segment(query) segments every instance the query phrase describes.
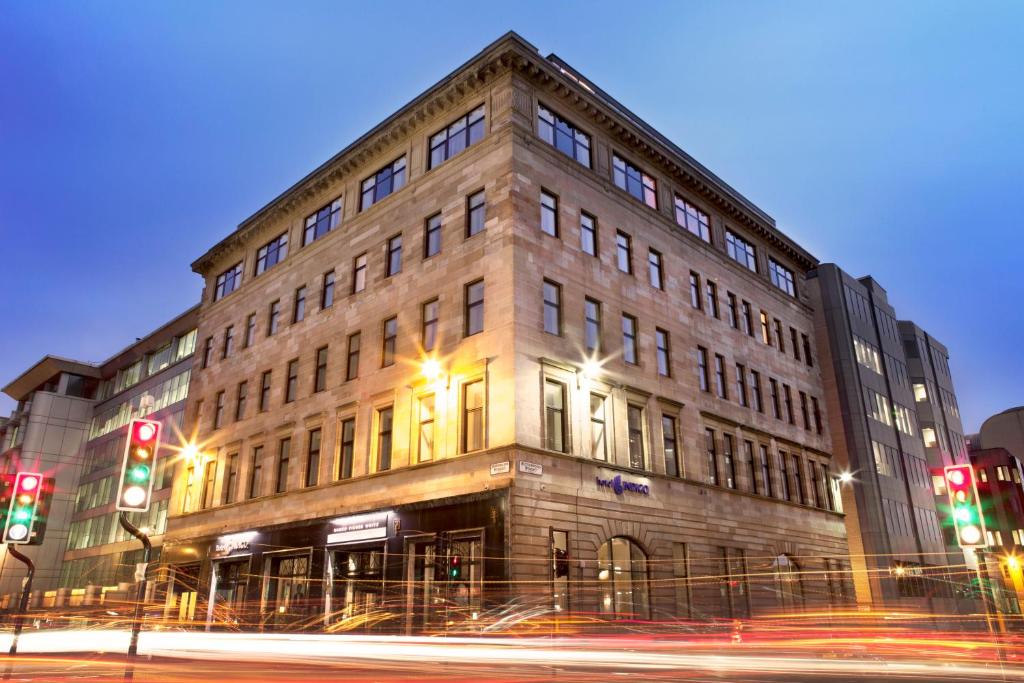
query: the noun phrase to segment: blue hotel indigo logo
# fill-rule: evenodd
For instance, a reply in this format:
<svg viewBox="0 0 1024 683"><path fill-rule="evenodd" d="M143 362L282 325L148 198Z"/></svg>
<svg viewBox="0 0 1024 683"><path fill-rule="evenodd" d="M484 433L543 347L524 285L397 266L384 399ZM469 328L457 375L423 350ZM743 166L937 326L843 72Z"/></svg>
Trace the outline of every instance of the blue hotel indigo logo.
<svg viewBox="0 0 1024 683"><path fill-rule="evenodd" d="M620 475L616 475L613 479L607 479L600 476L596 477L597 486L602 487L611 488L616 495L621 495L624 491L628 491L645 495L649 495L650 489L649 485L641 483L629 481L624 481Z"/></svg>

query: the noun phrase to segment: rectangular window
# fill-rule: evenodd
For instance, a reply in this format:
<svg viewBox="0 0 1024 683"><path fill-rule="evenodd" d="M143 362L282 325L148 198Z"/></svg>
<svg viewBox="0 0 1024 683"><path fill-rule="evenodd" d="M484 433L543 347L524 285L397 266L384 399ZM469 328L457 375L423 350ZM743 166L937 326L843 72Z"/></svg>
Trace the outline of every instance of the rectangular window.
<svg viewBox="0 0 1024 683"><path fill-rule="evenodd" d="M545 415L545 445L547 449L560 452L568 452L568 445L566 435L566 394L565 385L559 382L546 379L544 393Z"/></svg>
<svg viewBox="0 0 1024 683"><path fill-rule="evenodd" d="M882 369L881 354L876 346L856 335L853 335L853 340L856 358L859 364L868 369L878 374L882 374Z"/></svg>
<svg viewBox="0 0 1024 683"><path fill-rule="evenodd" d="M485 199L485 192L481 190L467 197L467 213L466 236L471 237L483 231L485 227L486 208Z"/></svg>
<svg viewBox="0 0 1024 683"><path fill-rule="evenodd" d="M358 377L359 361L361 336L360 332L356 332L349 335L348 340L348 345L346 369L346 381L352 380Z"/></svg>
<svg viewBox="0 0 1024 683"><path fill-rule="evenodd" d="M465 285L464 292L464 336L468 337L483 331L484 327L484 280L479 280Z"/></svg>
<svg viewBox="0 0 1024 683"><path fill-rule="evenodd" d="M783 384L783 390L784 398L787 420L789 424L796 425L793 407L792 393L789 385Z"/></svg>
<svg viewBox="0 0 1024 683"><path fill-rule="evenodd" d="M627 234L617 230L616 237L616 243L617 263L618 269L622 272L632 274L632 260L631 237Z"/></svg>
<svg viewBox="0 0 1024 683"><path fill-rule="evenodd" d="M771 345L771 336L769 320L766 312L762 310L760 313L761 340L766 345Z"/></svg>
<svg viewBox="0 0 1024 683"><path fill-rule="evenodd" d="M202 486L202 494L200 504L201 509L206 509L213 506L214 502L214 491L217 461L211 460L205 464Z"/></svg>
<svg viewBox="0 0 1024 683"><path fill-rule="evenodd" d="M292 359L287 366L287 375L285 399L285 403L295 402L297 394L298 359Z"/></svg>
<svg viewBox="0 0 1024 683"><path fill-rule="evenodd" d="M772 497L774 496L774 490L771 475L771 468L768 450L767 446L759 444L758 454L762 485L765 495Z"/></svg>
<svg viewBox="0 0 1024 683"><path fill-rule="evenodd" d="M754 337L754 327L752 319L752 308L750 303L744 300L741 303L741 319L742 331L749 336Z"/></svg>
<svg viewBox="0 0 1024 683"><path fill-rule="evenodd" d="M805 430L810 431L811 427L808 399L807 394L801 390L799 393L800 407L803 424Z"/></svg>
<svg viewBox="0 0 1024 683"><path fill-rule="evenodd" d="M675 217L677 224L681 226L704 241L710 243L711 241L710 226L710 219L708 215L695 206L678 195L675 195Z"/></svg>
<svg viewBox="0 0 1024 683"><path fill-rule="evenodd" d="M585 347L588 352L595 352L600 350L601 346L601 302L589 298L585 298L584 311L584 319Z"/></svg>
<svg viewBox="0 0 1024 683"><path fill-rule="evenodd" d="M627 314L622 314L623 353L623 361L629 364L638 364L637 335L637 321L635 317Z"/></svg>
<svg viewBox="0 0 1024 683"><path fill-rule="evenodd" d="M296 289L294 300L292 324L303 321L304 320L305 314L306 295L307 291L306 286L302 286Z"/></svg>
<svg viewBox="0 0 1024 683"><path fill-rule="evenodd" d="M323 275L321 294L321 310L327 309L333 305L335 288L335 272L332 270Z"/></svg>
<svg viewBox="0 0 1024 683"><path fill-rule="evenodd" d="M247 398L247 382L243 381L237 385L236 402L236 407L234 419L238 421L244 418Z"/></svg>
<svg viewBox="0 0 1024 683"><path fill-rule="evenodd" d="M439 253L441 249L442 225L441 213L438 213L426 219L424 238L424 258L428 258Z"/></svg>
<svg viewBox="0 0 1024 683"><path fill-rule="evenodd" d="M284 232L269 242L258 249L255 268L255 275L259 275L286 258L288 251L288 233Z"/></svg>
<svg viewBox="0 0 1024 683"><path fill-rule="evenodd" d="M426 462L432 460L434 455L434 432L435 410L435 394L427 394L419 398L418 403L419 412L418 427L419 440L418 449L418 462Z"/></svg>
<svg viewBox="0 0 1024 683"><path fill-rule="evenodd" d="M715 354L715 373L716 389L718 397L724 399L728 399L728 392L725 374L725 362L724 357L718 354Z"/></svg>
<svg viewBox="0 0 1024 683"><path fill-rule="evenodd" d="M340 430L341 436L341 440L339 457L338 476L341 479L351 478L354 455L355 437L355 418L350 418L342 421Z"/></svg>
<svg viewBox="0 0 1024 683"><path fill-rule="evenodd" d="M664 289L662 266L662 257L661 253L653 249L649 249L648 265L649 275L649 281L652 287L659 289Z"/></svg>
<svg viewBox="0 0 1024 683"><path fill-rule="evenodd" d="M888 399L869 388L865 388L865 395L866 407L868 416L888 426L892 426L892 415L890 411Z"/></svg>
<svg viewBox="0 0 1024 683"><path fill-rule="evenodd" d="M615 185L626 191L635 198L652 208L657 209L656 179L614 153L613 158L613 178Z"/></svg>
<svg viewBox="0 0 1024 683"><path fill-rule="evenodd" d="M794 356L795 360L800 361L800 349L798 341L798 334L795 328L790 327L791 348Z"/></svg>
<svg viewBox="0 0 1024 683"><path fill-rule="evenodd" d="M736 385L739 405L745 407L749 407L746 380L746 369L744 365L737 363L735 369Z"/></svg>
<svg viewBox="0 0 1024 683"><path fill-rule="evenodd" d="M361 185L361 200L360 211L365 210L403 187L406 181L406 160L403 156L384 167L364 180Z"/></svg>
<svg viewBox="0 0 1024 683"><path fill-rule="evenodd" d="M483 138L485 125L484 106L480 105L467 114L461 117L440 131L430 137L430 151L428 169L433 169Z"/></svg>
<svg viewBox="0 0 1024 683"><path fill-rule="evenodd" d="M471 452L483 448L484 424L484 385L482 379L463 384L462 401L463 406L462 447L462 452Z"/></svg>
<svg viewBox="0 0 1024 683"><path fill-rule="evenodd" d="M608 446L606 408L606 397L596 394L590 394L591 451L592 457L597 460L608 461Z"/></svg>
<svg viewBox="0 0 1024 683"><path fill-rule="evenodd" d="M749 485L751 493L758 494L760 490L757 480L756 471L757 467L754 454L753 442L749 440L744 440L743 445L743 458L746 469L746 473L749 479Z"/></svg>
<svg viewBox="0 0 1024 683"><path fill-rule="evenodd" d="M793 501L789 477L790 477L788 463L787 465L788 458L786 453L782 451L778 451L779 475L780 489L780 495L783 500Z"/></svg>
<svg viewBox="0 0 1024 683"><path fill-rule="evenodd" d="M251 313L247 316L246 325L246 330L245 334L244 347L247 348L251 347L255 343L256 325L256 313Z"/></svg>
<svg viewBox="0 0 1024 683"><path fill-rule="evenodd" d="M783 326L780 320L776 318L773 320L775 340L777 341L779 352L785 353L785 346L783 330Z"/></svg>
<svg viewBox="0 0 1024 683"><path fill-rule="evenodd" d="M777 419L782 419L780 404L780 400L778 388L778 382L773 378L769 378L770 395L772 406L773 417Z"/></svg>
<svg viewBox="0 0 1024 683"><path fill-rule="evenodd" d="M434 349L437 341L437 336L439 321L439 300L435 298L427 302L422 305L422 313L421 344L424 352L429 352Z"/></svg>
<svg viewBox="0 0 1024 683"><path fill-rule="evenodd" d="M398 330L397 323L397 315L384 320L382 327L382 354L381 367L387 367L394 364L396 357L397 334Z"/></svg>
<svg viewBox="0 0 1024 683"><path fill-rule="evenodd" d="M378 427L377 440L377 471L388 471L391 467L393 427L393 408L390 406L376 410L377 423Z"/></svg>
<svg viewBox="0 0 1024 683"><path fill-rule="evenodd" d="M813 415L816 433L820 435L823 433L823 425L819 402L816 397L811 397L811 400L813 408Z"/></svg>
<svg viewBox="0 0 1024 683"><path fill-rule="evenodd" d="M707 306L706 311L715 318L719 318L720 314L718 301L717 288L716 284L709 280L706 283L706 292Z"/></svg>
<svg viewBox="0 0 1024 683"><path fill-rule="evenodd" d="M727 319L731 328L736 329L739 324L739 319L737 301L735 294L727 291Z"/></svg>
<svg viewBox="0 0 1024 683"><path fill-rule="evenodd" d="M795 296L795 284L793 271L781 264L773 258L769 256L768 265L770 279L773 285L791 296Z"/></svg>
<svg viewBox="0 0 1024 683"><path fill-rule="evenodd" d="M593 256L597 255L598 248L597 225L596 218L584 212L581 212L580 221L581 248L583 252Z"/></svg>
<svg viewBox="0 0 1024 683"><path fill-rule="evenodd" d="M793 454L793 467L794 485L800 504L806 504L807 503L803 480L803 475L801 459L797 454Z"/></svg>
<svg viewBox="0 0 1024 683"><path fill-rule="evenodd" d="M570 572L569 543L569 532L562 530L550 529L552 592L552 605L555 612L568 612L570 608L569 576Z"/></svg>
<svg viewBox="0 0 1024 683"><path fill-rule="evenodd" d="M223 422L223 416L226 400L224 391L219 391L216 395L214 419L213 420L213 429L219 429Z"/></svg>
<svg viewBox="0 0 1024 683"><path fill-rule="evenodd" d="M361 292L365 290L367 283L367 256L365 253L355 257L353 264L352 294Z"/></svg>
<svg viewBox="0 0 1024 683"><path fill-rule="evenodd" d="M718 457L716 443L716 435L714 429L705 429L707 479L707 483L714 485L718 485L719 481L718 466Z"/></svg>
<svg viewBox="0 0 1024 683"><path fill-rule="evenodd" d="M801 336L802 340L804 360L807 366L813 367L813 362L811 350L810 341L808 335L802 334Z"/></svg>
<svg viewBox="0 0 1024 683"><path fill-rule="evenodd" d="M726 230L726 240L727 254L735 261L739 263L752 272L757 272L757 266L754 246L743 238L730 230Z"/></svg>
<svg viewBox="0 0 1024 683"><path fill-rule="evenodd" d="M661 328L656 328L656 344L657 366L658 374L667 377L671 377L671 367L670 346L669 333Z"/></svg>
<svg viewBox="0 0 1024 683"><path fill-rule="evenodd" d="M645 469L645 458L643 438L643 431L644 411L642 407L631 404L627 405L627 418L629 453L630 466L637 469Z"/></svg>
<svg viewBox="0 0 1024 683"><path fill-rule="evenodd" d="M559 237L558 208L558 201L557 197L547 192L542 190L540 204L540 226L543 233L556 237Z"/></svg>
<svg viewBox="0 0 1024 683"><path fill-rule="evenodd" d="M229 325L225 330L222 351L222 359L229 357L232 354L234 345L234 330L233 325Z"/></svg>
<svg viewBox="0 0 1024 683"><path fill-rule="evenodd" d="M328 233L340 224L342 213L342 200L340 196L329 204L322 207L315 212L306 217L303 234L303 246L310 244Z"/></svg>
<svg viewBox="0 0 1024 683"><path fill-rule="evenodd" d="M814 507L823 508L824 504L818 473L817 463L809 459L807 463L810 481L810 485L812 496L811 500Z"/></svg>
<svg viewBox="0 0 1024 683"><path fill-rule="evenodd" d="M278 331L280 319L280 300L275 300L269 305L268 322L267 336L272 336Z"/></svg>
<svg viewBox="0 0 1024 683"><path fill-rule="evenodd" d="M701 284L700 280L700 276L697 272L690 271L690 286L691 304L694 309L702 310Z"/></svg>
<svg viewBox="0 0 1024 683"><path fill-rule="evenodd" d="M662 421L663 444L666 472L669 476L679 476L679 461L677 449L677 432L676 419L671 416L662 414Z"/></svg>
<svg viewBox="0 0 1024 683"><path fill-rule="evenodd" d="M760 373L756 371L750 370L751 380L751 386L753 402L753 406L756 411L760 413L764 413L764 408Z"/></svg>
<svg viewBox="0 0 1024 683"><path fill-rule="evenodd" d="M697 364L700 390L706 392L710 391L710 382L708 362L708 352L705 348L697 346Z"/></svg>
<svg viewBox="0 0 1024 683"><path fill-rule="evenodd" d="M314 375L314 393L320 392L326 390L327 376L328 347L324 346L316 350L316 363Z"/></svg>
<svg viewBox="0 0 1024 683"><path fill-rule="evenodd" d="M562 331L561 286L557 283L545 279L542 286L543 292L543 326L546 333L560 336Z"/></svg>
<svg viewBox="0 0 1024 683"><path fill-rule="evenodd" d="M736 488L736 474L734 456L734 437L727 433L723 435L723 463L725 474L725 487L732 489Z"/></svg>
<svg viewBox="0 0 1024 683"><path fill-rule="evenodd" d="M264 412L268 409L270 396L272 376L272 371L269 370L262 373L260 390L259 409L260 412Z"/></svg>
<svg viewBox="0 0 1024 683"><path fill-rule="evenodd" d="M402 266L402 235L400 234L389 239L387 245L386 277L391 277L401 272Z"/></svg>
<svg viewBox="0 0 1024 683"><path fill-rule="evenodd" d="M540 138L560 151L581 164L589 168L591 164L591 139L589 135L578 129L575 125L548 109L543 105L538 105L538 134Z"/></svg>
<svg viewBox="0 0 1024 683"><path fill-rule="evenodd" d="M238 262L237 264L220 274L216 280L214 295L214 301L219 300L239 288L242 282L242 262Z"/></svg>
<svg viewBox="0 0 1024 683"><path fill-rule="evenodd" d="M321 451L321 429L317 428L309 431L308 436L308 443L306 463L305 484L306 487L312 487L317 485L319 480L320 457Z"/></svg>
<svg viewBox="0 0 1024 683"><path fill-rule="evenodd" d="M287 489L291 439L286 437L281 439L279 443L275 487L275 493L284 493Z"/></svg>
<svg viewBox="0 0 1024 683"><path fill-rule="evenodd" d="M262 470L263 446L255 446L252 450L251 456L247 496L248 499L258 498L262 493Z"/></svg>

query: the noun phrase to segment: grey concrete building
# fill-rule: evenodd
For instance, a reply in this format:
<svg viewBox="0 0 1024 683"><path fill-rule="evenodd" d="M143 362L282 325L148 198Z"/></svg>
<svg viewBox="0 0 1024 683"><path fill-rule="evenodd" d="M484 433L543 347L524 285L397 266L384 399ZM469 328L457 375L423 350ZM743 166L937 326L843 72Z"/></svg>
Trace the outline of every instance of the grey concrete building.
<svg viewBox="0 0 1024 683"><path fill-rule="evenodd" d="M174 572L167 609L199 622L346 623L413 630L480 613L513 599L535 607L639 618L733 616L845 601L845 525L837 500L830 423L820 408L825 391L806 276L818 263L758 208L566 63L510 33L492 44L259 210L192 264L206 284L199 316L199 344L186 411L186 429L196 433L200 452L176 478L163 556ZM459 582L439 581L438 568L458 556L465 569Z"/></svg>
<svg viewBox="0 0 1024 683"><path fill-rule="evenodd" d="M138 543L119 527L113 507L128 421L133 417L148 415L163 421L172 444L181 443L180 430L195 343L197 308L190 309L101 363L88 363L47 356L3 388L5 393L18 401L17 409L0 426L0 466L5 474L27 469L55 477L55 492L43 544L25 551L37 564L32 606L73 605L101 600L105 592L127 590L139 559ZM173 449L165 448L158 455L157 488L151 513L132 516L134 523L152 535L158 559L173 477ZM0 592L3 608L9 607L20 589L25 569L4 550L0 567Z"/></svg>
<svg viewBox="0 0 1024 683"><path fill-rule="evenodd" d="M1024 460L1024 406L1019 406L1001 412L986 419L977 434L971 436L971 449L979 449L1004 448L1020 460Z"/></svg>
<svg viewBox="0 0 1024 683"><path fill-rule="evenodd" d="M910 322L899 322L885 290L871 277L854 278L834 264L821 264L809 280L816 316L817 339L823 361L835 457L853 478L842 490L858 602L878 606L915 606L952 607L955 583L964 581L963 555L945 535L932 477L955 460L948 444L964 444L958 417L944 406L956 406L945 349ZM912 341L919 337L928 345L921 349ZM936 376L932 358L943 370Z"/></svg>

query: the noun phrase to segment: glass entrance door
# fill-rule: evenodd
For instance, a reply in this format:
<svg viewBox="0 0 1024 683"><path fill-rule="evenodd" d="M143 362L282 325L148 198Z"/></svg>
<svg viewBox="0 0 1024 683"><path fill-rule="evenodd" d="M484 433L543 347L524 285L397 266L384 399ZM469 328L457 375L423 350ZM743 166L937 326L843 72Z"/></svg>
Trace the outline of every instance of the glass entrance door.
<svg viewBox="0 0 1024 683"><path fill-rule="evenodd" d="M330 550L331 603L327 621L334 627L330 630L363 630L371 626L383 617L382 607L383 603L385 554L383 545L370 548Z"/></svg>
<svg viewBox="0 0 1024 683"><path fill-rule="evenodd" d="M279 627L298 622L307 616L309 609L309 569L310 559L308 554L292 556L280 556L270 559L264 587L264 610L263 621L268 626Z"/></svg>
<svg viewBox="0 0 1024 683"><path fill-rule="evenodd" d="M249 566L249 559L226 561L219 562L214 564L215 578L215 589L213 597L214 602L212 613L212 623L238 627L244 625L245 597Z"/></svg>
<svg viewBox="0 0 1024 683"><path fill-rule="evenodd" d="M432 539L412 540L407 547L407 631L412 632L427 629L432 625L432 616L439 612L443 615L443 597L439 584L435 579L434 573L435 569L434 543Z"/></svg>

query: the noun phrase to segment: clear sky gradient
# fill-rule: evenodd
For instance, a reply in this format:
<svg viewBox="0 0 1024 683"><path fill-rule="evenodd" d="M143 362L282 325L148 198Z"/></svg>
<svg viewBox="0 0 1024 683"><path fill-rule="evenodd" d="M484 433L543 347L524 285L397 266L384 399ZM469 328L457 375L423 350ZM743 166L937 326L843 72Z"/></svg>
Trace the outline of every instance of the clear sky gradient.
<svg viewBox="0 0 1024 683"><path fill-rule="evenodd" d="M987 415L1024 403L1024 277L1020 270L1024 244L1019 207L1024 185L1024 2L686 2L646 3L556 2L475 3L29 2L7 0L0 11L0 231L5 295L0 336L0 384L5 384L46 353L97 362L197 302L202 283L188 265L259 207L506 31L516 30L546 54L557 53L776 218L778 226L823 261L835 261L854 275L874 274L903 318L912 318L948 346L966 429L972 432ZM3 396L0 414L13 407Z"/></svg>

